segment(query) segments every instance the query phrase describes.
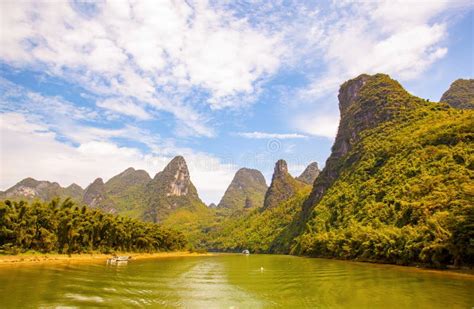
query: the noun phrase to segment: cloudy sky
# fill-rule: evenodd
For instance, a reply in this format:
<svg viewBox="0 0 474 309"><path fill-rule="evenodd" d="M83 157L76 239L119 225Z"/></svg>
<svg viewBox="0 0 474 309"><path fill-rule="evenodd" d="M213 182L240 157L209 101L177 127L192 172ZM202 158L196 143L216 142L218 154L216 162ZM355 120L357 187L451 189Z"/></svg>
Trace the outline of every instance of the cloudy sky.
<svg viewBox="0 0 474 309"><path fill-rule="evenodd" d="M322 167L329 154L339 121L337 91L341 83L362 73L386 72L398 80L413 94L436 102L454 79L474 77L473 31L474 7L471 0L357 1L126 1L118 0L81 3L77 1L24 1L2 0L0 4L0 133L1 153L0 190L4 190L25 177L56 181L65 186L75 182L85 187L97 177L107 179L130 166L147 170L153 177L175 155L183 155L189 164L193 181L205 203L218 202L237 169L244 166L260 169L269 182L275 160L282 158L288 161L290 172L297 176L309 162L317 161Z"/></svg>

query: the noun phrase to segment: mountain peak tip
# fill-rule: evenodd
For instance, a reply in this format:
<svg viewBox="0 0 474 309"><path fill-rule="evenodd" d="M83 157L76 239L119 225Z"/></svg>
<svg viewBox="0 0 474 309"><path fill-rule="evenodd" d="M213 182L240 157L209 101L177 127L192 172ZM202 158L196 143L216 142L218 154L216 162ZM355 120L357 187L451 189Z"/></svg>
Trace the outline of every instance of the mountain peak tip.
<svg viewBox="0 0 474 309"><path fill-rule="evenodd" d="M274 174L278 175L279 174L287 174L288 172L288 168L287 163L285 160L281 159L275 163Z"/></svg>

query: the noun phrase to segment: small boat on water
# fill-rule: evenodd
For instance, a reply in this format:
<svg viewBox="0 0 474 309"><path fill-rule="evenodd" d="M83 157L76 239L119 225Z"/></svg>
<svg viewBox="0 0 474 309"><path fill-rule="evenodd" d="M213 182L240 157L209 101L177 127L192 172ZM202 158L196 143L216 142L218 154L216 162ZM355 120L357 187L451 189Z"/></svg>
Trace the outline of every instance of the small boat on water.
<svg viewBox="0 0 474 309"><path fill-rule="evenodd" d="M114 256L111 258L107 259L107 264L111 264L124 263L128 262L132 257L130 256Z"/></svg>
<svg viewBox="0 0 474 309"><path fill-rule="evenodd" d="M242 254L249 255L250 254L249 250L246 249L242 251Z"/></svg>

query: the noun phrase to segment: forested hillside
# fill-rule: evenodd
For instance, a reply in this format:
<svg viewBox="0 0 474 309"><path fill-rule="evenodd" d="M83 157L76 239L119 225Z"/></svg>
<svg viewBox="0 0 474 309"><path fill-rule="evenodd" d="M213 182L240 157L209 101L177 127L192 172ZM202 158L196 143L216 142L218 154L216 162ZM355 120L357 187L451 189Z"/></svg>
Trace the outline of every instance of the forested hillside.
<svg viewBox="0 0 474 309"><path fill-rule="evenodd" d="M310 194L302 189L293 197L283 202L274 203L270 209L262 209L236 221L229 220L223 223L222 229L211 238L210 248L234 251L246 248L259 252L285 252L293 254L405 264L423 264L437 267L450 264L461 265L472 264L474 260L474 188L473 184L474 168L474 115L472 111L453 108L443 103L432 102L412 96L397 82L386 75L378 74L373 76L362 75L343 84L339 94L341 121L335 142L325 167L316 180Z"/></svg>
<svg viewBox="0 0 474 309"><path fill-rule="evenodd" d="M384 75L378 74L367 78L351 97L350 101L341 100L342 119L335 146L343 144L344 151L331 155L324 171L316 181L310 198L306 203L306 213L303 217L304 232L293 245L293 253L319 256L369 260L403 264L420 263L436 266L448 264L468 264L474 261L474 189L473 184L474 156L474 115L471 111L452 108L445 104L428 102L409 94L395 81ZM361 81L360 77L341 87L341 92ZM346 127L357 133L346 137ZM340 99L346 94L340 92ZM366 127L359 131L360 126Z"/></svg>

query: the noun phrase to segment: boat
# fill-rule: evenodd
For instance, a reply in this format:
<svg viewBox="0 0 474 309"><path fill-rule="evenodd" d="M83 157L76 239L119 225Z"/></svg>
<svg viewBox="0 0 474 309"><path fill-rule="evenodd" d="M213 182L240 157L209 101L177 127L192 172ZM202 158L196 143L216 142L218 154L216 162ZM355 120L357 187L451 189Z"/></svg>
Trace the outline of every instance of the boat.
<svg viewBox="0 0 474 309"><path fill-rule="evenodd" d="M114 256L111 258L107 259L107 264L128 263L127 262L133 257L129 256Z"/></svg>
<svg viewBox="0 0 474 309"><path fill-rule="evenodd" d="M246 249L242 251L242 254L249 255L250 254L249 250Z"/></svg>

